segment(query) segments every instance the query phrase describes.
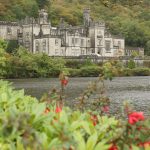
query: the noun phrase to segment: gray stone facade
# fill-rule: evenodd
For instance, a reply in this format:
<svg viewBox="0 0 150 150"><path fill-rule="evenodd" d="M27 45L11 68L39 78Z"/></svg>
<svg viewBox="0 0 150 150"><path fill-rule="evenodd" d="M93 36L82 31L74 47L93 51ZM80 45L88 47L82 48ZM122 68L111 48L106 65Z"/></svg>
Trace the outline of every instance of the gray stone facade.
<svg viewBox="0 0 150 150"><path fill-rule="evenodd" d="M56 27L52 27L50 22L48 20L48 13L44 10L40 10L38 19L36 20L33 18L26 17L23 21L18 22L9 22L11 23L0 21L0 37L7 40L17 40L19 44L25 47L33 53L37 53L42 52L47 54L50 56L76 56L89 54L93 53L98 54L102 56L112 57L125 56L125 42L124 38L120 38L112 36L107 30L104 22L100 21L92 21L90 15L90 9L84 9L83 14L84 24L80 26L76 26L66 25L61 18L60 24Z"/></svg>
<svg viewBox="0 0 150 150"><path fill-rule="evenodd" d="M136 56L134 57L139 56L144 56L144 48L138 47L126 47L125 51L125 55L128 56Z"/></svg>

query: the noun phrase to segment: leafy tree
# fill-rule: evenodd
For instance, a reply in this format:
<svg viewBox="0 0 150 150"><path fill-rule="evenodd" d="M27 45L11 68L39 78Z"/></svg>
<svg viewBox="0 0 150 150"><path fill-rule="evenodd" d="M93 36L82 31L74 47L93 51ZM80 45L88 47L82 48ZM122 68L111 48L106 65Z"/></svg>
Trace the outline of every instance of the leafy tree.
<svg viewBox="0 0 150 150"><path fill-rule="evenodd" d="M147 40L146 47L146 54L149 55L150 55L150 39L148 42Z"/></svg>
<svg viewBox="0 0 150 150"><path fill-rule="evenodd" d="M49 8L50 2L50 0L36 0L40 9L42 9L46 7L47 5Z"/></svg>
<svg viewBox="0 0 150 150"><path fill-rule="evenodd" d="M5 54L5 50L3 49L7 47L7 46L6 42L4 40L0 40L0 78L3 78L6 74L6 69L5 71L6 63L6 59L7 61Z"/></svg>
<svg viewBox="0 0 150 150"><path fill-rule="evenodd" d="M18 47L19 46L17 41L15 40L10 40L9 42L8 40L7 47L6 49L5 47L6 51L6 52L11 53L13 53Z"/></svg>
<svg viewBox="0 0 150 150"><path fill-rule="evenodd" d="M6 49L7 47L7 42L5 40L1 39L0 40L0 48L2 49Z"/></svg>
<svg viewBox="0 0 150 150"><path fill-rule="evenodd" d="M149 55L148 49L146 44L150 38L150 20L149 22L150 14L150 1L148 0L91 0L37 0L0 0L0 20L16 20L21 19L28 15L29 16L38 17L38 9L44 8L48 10L49 16L53 25L58 25L61 17L63 17L66 22L73 25L78 25L83 23L83 19L82 12L83 9L90 6L91 10L91 18L96 19L104 20L109 27L111 33L116 34L120 34L125 37L127 47L128 46L144 47L146 51L145 52Z"/></svg>

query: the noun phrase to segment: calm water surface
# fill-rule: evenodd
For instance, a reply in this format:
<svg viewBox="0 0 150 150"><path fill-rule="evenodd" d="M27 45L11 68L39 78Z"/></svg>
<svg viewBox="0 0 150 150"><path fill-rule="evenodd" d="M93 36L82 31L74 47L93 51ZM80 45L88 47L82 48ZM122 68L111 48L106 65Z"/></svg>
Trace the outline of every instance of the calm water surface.
<svg viewBox="0 0 150 150"><path fill-rule="evenodd" d="M112 113L116 113L119 109L120 111L123 101L128 100L134 104L136 110L139 111L144 111L146 115L150 116L150 76L146 77L117 77L115 78L111 81L106 81L106 84L108 93L107 94L111 100L111 107ZM50 89L55 88L59 89L60 88L60 84L58 79L56 78L53 78L49 79L16 79L8 80L12 82L16 89L24 89L26 94L40 98L43 94L44 93L48 92ZM80 95L85 88L86 88L90 81L92 81L96 79L97 78L91 78L87 77L89 78L70 78L69 84L68 85L66 89L66 95L67 95L66 99L69 103L73 103L75 98Z"/></svg>

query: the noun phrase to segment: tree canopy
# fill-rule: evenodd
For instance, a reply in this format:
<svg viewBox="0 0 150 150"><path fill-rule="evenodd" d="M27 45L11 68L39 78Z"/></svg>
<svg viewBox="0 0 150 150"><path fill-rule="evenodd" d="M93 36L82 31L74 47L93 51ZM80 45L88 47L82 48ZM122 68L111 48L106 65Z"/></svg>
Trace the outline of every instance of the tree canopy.
<svg viewBox="0 0 150 150"><path fill-rule="evenodd" d="M70 24L74 25L78 25L83 22L82 15L83 9L90 6L91 12L91 17L96 20L99 19L105 21L109 28L111 33L116 34L120 34L125 37L126 45L131 46L144 47L147 54L150 54L149 44L150 38L150 1L148 0L110 0L53 0L16 0L1 0L0 5L0 20L18 20L26 17L26 15L36 17L38 16L38 10L42 8L47 9L52 25L56 25L60 22L60 18L64 18L64 20Z"/></svg>

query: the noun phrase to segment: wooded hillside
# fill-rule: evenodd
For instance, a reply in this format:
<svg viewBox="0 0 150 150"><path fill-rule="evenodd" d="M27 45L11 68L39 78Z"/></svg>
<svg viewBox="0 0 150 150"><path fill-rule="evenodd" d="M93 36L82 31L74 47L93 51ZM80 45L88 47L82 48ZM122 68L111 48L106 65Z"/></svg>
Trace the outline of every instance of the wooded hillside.
<svg viewBox="0 0 150 150"><path fill-rule="evenodd" d="M46 0L0 0L0 20L18 20L23 18L27 15L35 17L39 16L38 15L38 11L40 8L44 8L48 10L50 19L53 25L57 25L62 16L66 22L73 25L77 25L82 23L82 13L84 8L90 7L91 11L91 15L93 19L97 19L104 20L109 28L110 32L114 34L120 34L125 37L126 41L126 45L130 46L139 47L144 47L147 54L150 54L150 0L93 0L50 0L52 1Z"/></svg>

